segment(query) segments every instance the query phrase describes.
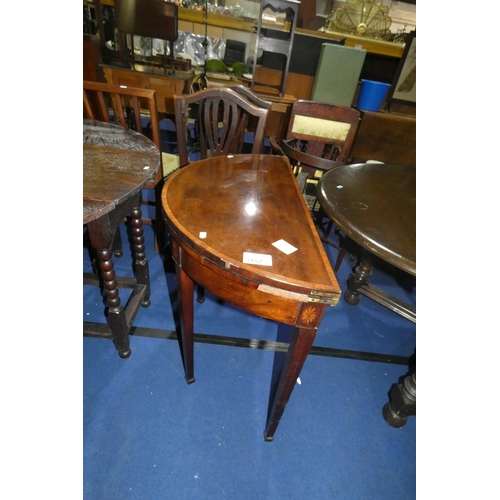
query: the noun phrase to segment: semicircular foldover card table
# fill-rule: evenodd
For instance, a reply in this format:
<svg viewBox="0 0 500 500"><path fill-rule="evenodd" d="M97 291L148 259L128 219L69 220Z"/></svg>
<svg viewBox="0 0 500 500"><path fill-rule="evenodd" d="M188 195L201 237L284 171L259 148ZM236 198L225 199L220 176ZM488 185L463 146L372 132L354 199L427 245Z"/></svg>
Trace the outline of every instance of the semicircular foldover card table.
<svg viewBox="0 0 500 500"><path fill-rule="evenodd" d="M337 304L341 294L340 289L287 158L273 155L230 155L215 157L194 162L176 172L167 180L162 192L162 203L171 237L173 258L176 264L184 367L187 383L194 382L193 330L194 326L194 284L198 283L220 298L246 311L267 319L293 326L293 333L266 425L264 435L265 441L272 441L275 432L322 320L326 308Z"/></svg>

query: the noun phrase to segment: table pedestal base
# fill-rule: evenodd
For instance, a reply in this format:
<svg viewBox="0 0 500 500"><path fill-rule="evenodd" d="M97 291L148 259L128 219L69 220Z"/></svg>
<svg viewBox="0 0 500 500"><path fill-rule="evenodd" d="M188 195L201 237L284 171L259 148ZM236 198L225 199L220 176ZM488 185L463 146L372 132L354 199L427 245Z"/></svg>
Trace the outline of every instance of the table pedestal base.
<svg viewBox="0 0 500 500"><path fill-rule="evenodd" d="M356 267L355 272L350 275L348 281L348 291L344 294L344 298L347 303L351 305L357 305L360 301L361 288L369 285L369 279L372 274L372 268L373 266L371 261L366 254L360 264Z"/></svg>
<svg viewBox="0 0 500 500"><path fill-rule="evenodd" d="M348 290L344 293L344 298L347 303L351 305L356 305L360 302L361 294L375 301L416 324L416 308L398 298L375 286L370 284L369 280L372 275L373 264L369 252L364 252L361 262L349 277L348 282Z"/></svg>
<svg viewBox="0 0 500 500"><path fill-rule="evenodd" d="M349 277L348 282L348 290L344 295L345 301L351 305L356 305L360 302L361 294L362 294L388 308L416 324L416 309L412 306L376 287L369 283L373 267L371 258L369 252L364 252L361 262ZM403 384L394 384L391 388L389 394L391 401L384 406L383 411L384 420L392 426L397 428L405 426L408 416L416 415L416 377L415 373L411 376L406 377Z"/></svg>

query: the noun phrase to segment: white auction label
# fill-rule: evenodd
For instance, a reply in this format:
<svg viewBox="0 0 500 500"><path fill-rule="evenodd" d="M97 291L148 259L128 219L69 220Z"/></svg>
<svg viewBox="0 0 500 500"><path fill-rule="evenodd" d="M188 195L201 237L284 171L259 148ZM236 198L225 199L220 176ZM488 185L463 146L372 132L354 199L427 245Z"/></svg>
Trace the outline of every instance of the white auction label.
<svg viewBox="0 0 500 500"><path fill-rule="evenodd" d="M260 254L248 252L243 252L243 263L267 266L272 266L272 256L267 254Z"/></svg>
<svg viewBox="0 0 500 500"><path fill-rule="evenodd" d="M283 239L281 239L271 244L277 248L281 251L288 255L292 253L298 249L294 247Z"/></svg>

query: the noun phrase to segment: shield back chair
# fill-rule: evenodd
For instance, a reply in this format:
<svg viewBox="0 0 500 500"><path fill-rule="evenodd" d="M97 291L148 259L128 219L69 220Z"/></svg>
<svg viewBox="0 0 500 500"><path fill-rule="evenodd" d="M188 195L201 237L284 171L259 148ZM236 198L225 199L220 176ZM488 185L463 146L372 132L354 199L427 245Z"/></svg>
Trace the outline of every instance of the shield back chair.
<svg viewBox="0 0 500 500"><path fill-rule="evenodd" d="M197 91L187 95L174 95L175 122L177 137L177 146L179 158L179 164L181 168L190 162L189 156L193 151L193 130L195 135L196 148L199 152L201 159L221 155L242 153L246 131L254 133L252 150L252 154L258 154L262 152L265 138L264 134L270 103L259 98L249 90L241 86L233 87L213 87Z"/></svg>
<svg viewBox="0 0 500 500"><path fill-rule="evenodd" d="M125 128L129 128L150 137L161 153L161 140L157 107L154 90L134 88L95 82L83 81L83 90L84 118L93 119L106 122L113 122ZM165 153L162 153L160 168L153 179L146 184L145 188L154 190L154 201L143 200L143 204L154 206L155 218L144 218L144 223L153 225L155 236L155 252L161 251L164 241L164 226L161 214L161 191L163 184L163 164L165 160ZM121 241L117 230L114 250L116 255L121 255ZM148 127L151 133L146 133L146 128L142 124L141 117L145 117L148 121Z"/></svg>
<svg viewBox="0 0 500 500"><path fill-rule="evenodd" d="M341 234L341 246L334 243L328 238L333 225L329 219L325 229L323 225L324 215L316 201L315 190L318 180L325 171L348 162L351 149L357 133L360 117L360 113L355 109L329 103L304 100L298 100L293 104L288 129L285 138L279 144L275 137L270 138L271 146L275 153L286 155L289 159L300 187L303 192L316 224L322 231L321 240L339 249L339 255L335 267L337 272L346 252Z"/></svg>
<svg viewBox="0 0 500 500"><path fill-rule="evenodd" d="M197 150L201 159L222 155L242 153L245 139L245 132L253 132L252 154L262 154L265 138L264 134L271 103L261 99L248 89L242 86L214 87L203 89L187 95L174 95L174 101L176 134L180 169L190 163L190 156ZM198 285L198 302L204 302L204 289Z"/></svg>

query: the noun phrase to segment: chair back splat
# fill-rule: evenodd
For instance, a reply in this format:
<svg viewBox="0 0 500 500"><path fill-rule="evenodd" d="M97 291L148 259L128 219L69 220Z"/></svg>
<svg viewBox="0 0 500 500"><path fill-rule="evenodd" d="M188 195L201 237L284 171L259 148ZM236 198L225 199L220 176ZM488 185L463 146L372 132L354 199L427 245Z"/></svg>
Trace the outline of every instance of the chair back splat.
<svg viewBox="0 0 500 500"><path fill-rule="evenodd" d="M219 155L236 154L243 152L245 132L253 132L253 144L251 150L251 154L258 154L262 152L264 140L264 131L271 103L259 98L249 90L242 86L220 87L203 89L188 95L174 95L175 118L179 159L181 168L190 162L189 155L198 150L202 159Z"/></svg>
<svg viewBox="0 0 500 500"><path fill-rule="evenodd" d="M83 118L115 123L125 128L131 129L150 137L161 153L161 142L157 104L154 90L126 87L97 82L83 81ZM144 204L155 206L155 219L143 218L144 222L153 225L155 230L155 252L162 248L164 227L161 212L161 190L163 186L163 168L161 164L156 174L144 187L155 191L154 202L143 201ZM150 134L146 133L141 120L143 116L147 121Z"/></svg>
<svg viewBox="0 0 500 500"><path fill-rule="evenodd" d="M306 100L296 100L292 107L286 138L279 143L275 137L270 137L270 143L276 153L288 156L296 175L300 174L308 180L316 183L323 172L340 164L344 164L348 162L350 151L356 135L361 114L355 109L333 104Z"/></svg>

